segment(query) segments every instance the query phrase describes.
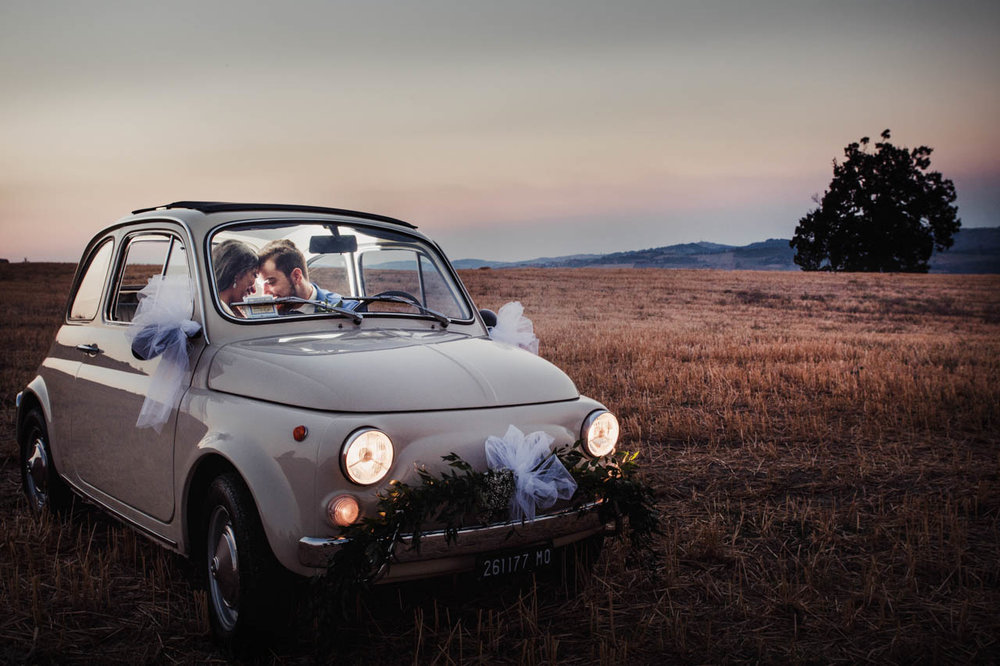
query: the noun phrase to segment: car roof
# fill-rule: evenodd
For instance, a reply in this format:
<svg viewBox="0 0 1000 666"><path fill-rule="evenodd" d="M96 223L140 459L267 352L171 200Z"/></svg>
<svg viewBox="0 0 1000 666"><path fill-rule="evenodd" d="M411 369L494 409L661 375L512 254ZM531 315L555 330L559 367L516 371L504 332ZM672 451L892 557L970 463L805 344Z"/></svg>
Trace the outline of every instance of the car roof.
<svg viewBox="0 0 1000 666"><path fill-rule="evenodd" d="M302 205L263 203L212 202L208 201L178 201L169 204L137 209L131 212L135 215L160 210L171 210L184 209L197 211L207 215L218 213L251 212L283 212L324 214L346 216L392 224L416 230L416 225L394 218L376 214L337 208Z"/></svg>

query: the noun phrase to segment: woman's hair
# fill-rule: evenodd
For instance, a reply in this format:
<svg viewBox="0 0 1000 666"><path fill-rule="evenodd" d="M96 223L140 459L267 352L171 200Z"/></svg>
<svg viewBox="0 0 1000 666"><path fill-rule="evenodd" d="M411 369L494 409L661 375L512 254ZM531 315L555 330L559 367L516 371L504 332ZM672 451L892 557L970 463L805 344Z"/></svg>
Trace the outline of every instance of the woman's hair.
<svg viewBox="0 0 1000 666"><path fill-rule="evenodd" d="M233 285L239 275L249 270L256 270L258 265L258 257L253 248L245 242L234 239L223 241L212 249L212 261L217 289L219 293Z"/></svg>

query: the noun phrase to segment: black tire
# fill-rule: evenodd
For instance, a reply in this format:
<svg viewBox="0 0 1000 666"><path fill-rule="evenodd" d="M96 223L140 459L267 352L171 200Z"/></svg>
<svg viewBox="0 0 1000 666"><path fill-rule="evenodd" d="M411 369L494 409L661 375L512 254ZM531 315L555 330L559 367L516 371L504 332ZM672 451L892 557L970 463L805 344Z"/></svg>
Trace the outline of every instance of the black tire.
<svg viewBox="0 0 1000 666"><path fill-rule="evenodd" d="M203 573L206 584L210 619L215 637L226 647L237 653L253 651L268 644L285 625L280 618L287 620L292 586L287 585L290 574L280 566L269 547L253 500L241 478L234 472L215 477L209 488L201 516L201 533L204 545L199 566Z"/></svg>
<svg viewBox="0 0 1000 666"><path fill-rule="evenodd" d="M32 513L39 516L46 511L56 514L61 514L70 508L72 501L72 494L67 486L59 476L54 464L44 416L37 407L27 413L21 431L22 435L19 443L20 463L22 487Z"/></svg>

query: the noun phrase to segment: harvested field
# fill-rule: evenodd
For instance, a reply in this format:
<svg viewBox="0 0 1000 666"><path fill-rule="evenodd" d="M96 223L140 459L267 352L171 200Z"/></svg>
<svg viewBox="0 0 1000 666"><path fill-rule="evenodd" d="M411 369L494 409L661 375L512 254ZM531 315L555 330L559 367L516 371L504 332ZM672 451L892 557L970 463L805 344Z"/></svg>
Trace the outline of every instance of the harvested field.
<svg viewBox="0 0 1000 666"><path fill-rule="evenodd" d="M656 488L662 520L658 562L635 558L619 543L606 546L589 587L575 593L556 583L480 592L459 586L409 587L384 595L336 658L369 663L701 663L712 662L993 663L1000 657L1000 276L823 274L697 271L543 269L466 271L461 274L480 308L520 299L541 341L541 355L567 371L583 392L605 403L622 418L624 448L638 449L646 480ZM212 663L227 659L209 640L204 594L191 587L186 563L85 506L65 520L31 521L20 494L14 426L14 396L32 376L58 326L73 267L65 265L0 265L6 346L0 353L0 603L0 662ZM307 625L262 658L265 663L314 663L334 654Z"/></svg>

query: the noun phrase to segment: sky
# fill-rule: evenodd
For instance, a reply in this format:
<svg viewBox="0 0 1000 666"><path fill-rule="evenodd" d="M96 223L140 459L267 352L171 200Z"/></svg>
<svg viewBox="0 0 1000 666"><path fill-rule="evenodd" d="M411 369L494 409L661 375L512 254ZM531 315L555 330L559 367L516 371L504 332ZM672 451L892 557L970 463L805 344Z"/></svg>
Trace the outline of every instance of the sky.
<svg viewBox="0 0 1000 666"><path fill-rule="evenodd" d="M131 210L181 200L249 201L322 205L379 213L408 220L439 242L451 257L502 261L637 249L700 241L739 245L769 238L788 238L831 181L833 161L848 143L891 129L894 145L933 147L931 166L955 182L963 227L1000 226L1000 2L754 0L718 2L555 0L265 1L0 0L0 258L76 262L90 237Z"/></svg>

